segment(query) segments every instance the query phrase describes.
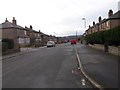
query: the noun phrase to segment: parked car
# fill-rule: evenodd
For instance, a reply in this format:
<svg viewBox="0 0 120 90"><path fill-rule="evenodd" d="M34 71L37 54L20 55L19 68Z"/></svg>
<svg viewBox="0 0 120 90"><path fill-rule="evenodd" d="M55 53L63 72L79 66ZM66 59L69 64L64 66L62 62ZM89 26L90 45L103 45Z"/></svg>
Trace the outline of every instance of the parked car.
<svg viewBox="0 0 120 90"><path fill-rule="evenodd" d="M77 40L73 39L69 41L71 42L71 46L72 44L76 44L77 42Z"/></svg>
<svg viewBox="0 0 120 90"><path fill-rule="evenodd" d="M47 43L47 47L55 47L55 42L51 41L48 41Z"/></svg>

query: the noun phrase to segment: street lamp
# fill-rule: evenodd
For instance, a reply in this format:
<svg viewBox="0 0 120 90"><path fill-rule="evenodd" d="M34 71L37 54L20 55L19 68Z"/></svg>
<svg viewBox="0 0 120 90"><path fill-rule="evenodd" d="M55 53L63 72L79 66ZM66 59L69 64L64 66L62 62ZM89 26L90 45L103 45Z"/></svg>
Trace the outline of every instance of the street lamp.
<svg viewBox="0 0 120 90"><path fill-rule="evenodd" d="M76 40L77 38L77 29L76 31Z"/></svg>
<svg viewBox="0 0 120 90"><path fill-rule="evenodd" d="M81 19L84 20L85 30L86 28L86 19L84 18Z"/></svg>

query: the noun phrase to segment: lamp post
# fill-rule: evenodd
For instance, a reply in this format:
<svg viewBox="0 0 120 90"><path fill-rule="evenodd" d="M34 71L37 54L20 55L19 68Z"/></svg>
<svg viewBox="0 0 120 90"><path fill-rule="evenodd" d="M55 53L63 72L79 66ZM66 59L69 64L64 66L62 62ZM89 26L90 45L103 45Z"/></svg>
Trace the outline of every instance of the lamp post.
<svg viewBox="0 0 120 90"><path fill-rule="evenodd" d="M77 38L77 29L76 31L76 40Z"/></svg>
<svg viewBox="0 0 120 90"><path fill-rule="evenodd" d="M84 20L84 25L86 30L86 19L84 18L81 19Z"/></svg>

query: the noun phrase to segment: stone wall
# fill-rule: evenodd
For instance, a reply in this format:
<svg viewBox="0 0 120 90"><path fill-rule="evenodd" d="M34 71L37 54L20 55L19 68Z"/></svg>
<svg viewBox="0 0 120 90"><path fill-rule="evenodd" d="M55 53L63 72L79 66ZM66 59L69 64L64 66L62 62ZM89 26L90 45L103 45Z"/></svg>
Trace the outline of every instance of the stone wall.
<svg viewBox="0 0 120 90"><path fill-rule="evenodd" d="M104 51L104 45L102 44L95 44L93 45L89 44L90 47L100 50Z"/></svg>
<svg viewBox="0 0 120 90"><path fill-rule="evenodd" d="M118 47L113 46L109 46L109 53L111 54L120 56L120 52L119 49L120 51L120 46Z"/></svg>
<svg viewBox="0 0 120 90"><path fill-rule="evenodd" d="M108 46L108 52L111 54L115 55L120 56L120 46L117 47L113 46ZM90 47L100 50L105 51L105 48L103 44L95 44L93 45L89 44Z"/></svg>

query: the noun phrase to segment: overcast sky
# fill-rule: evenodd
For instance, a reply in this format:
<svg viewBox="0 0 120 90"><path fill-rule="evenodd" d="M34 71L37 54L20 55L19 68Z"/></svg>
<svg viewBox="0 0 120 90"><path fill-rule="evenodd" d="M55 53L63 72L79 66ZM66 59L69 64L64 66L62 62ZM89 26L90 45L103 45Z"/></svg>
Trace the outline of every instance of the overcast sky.
<svg viewBox="0 0 120 90"><path fill-rule="evenodd" d="M17 24L24 27L27 26L28 28L31 24L33 27L33 29L37 31L40 30L44 33L51 35L61 36L65 36L72 35L76 34L76 30L78 34L83 34L85 30L84 25L84 21L81 19L86 17L87 27L92 24L93 21L97 22L98 21L98 17L100 16L103 18L107 18L109 9L112 9L114 13L118 11L118 1L120 1L120 0L0 0L0 12L1 10L0 17L0 23L3 23L7 17L10 22L12 21L12 17L15 17L17 21Z"/></svg>

